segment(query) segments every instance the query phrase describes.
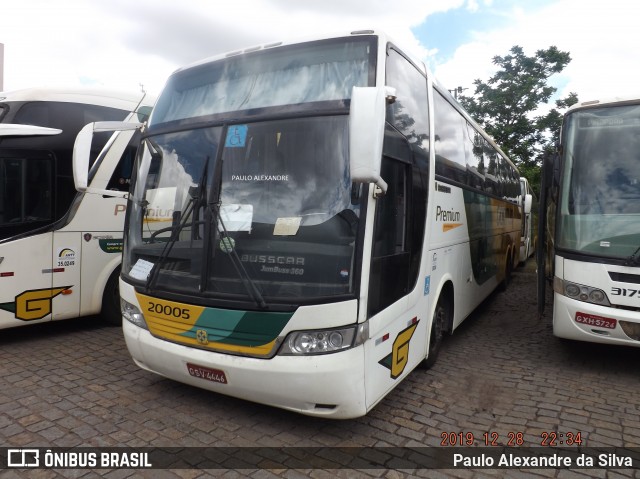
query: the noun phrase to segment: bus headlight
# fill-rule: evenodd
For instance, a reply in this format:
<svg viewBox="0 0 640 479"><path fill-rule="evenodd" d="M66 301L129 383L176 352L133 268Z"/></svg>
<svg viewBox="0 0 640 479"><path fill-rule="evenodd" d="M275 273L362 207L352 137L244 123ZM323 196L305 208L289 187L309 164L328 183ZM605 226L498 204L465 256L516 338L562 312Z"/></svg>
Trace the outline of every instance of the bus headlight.
<svg viewBox="0 0 640 479"><path fill-rule="evenodd" d="M134 305L128 302L121 298L121 309L123 318L127 320L133 324L141 328L148 330L148 327L145 320L143 315L138 308Z"/></svg>
<svg viewBox="0 0 640 479"><path fill-rule="evenodd" d="M368 322L346 328L326 330L308 331L297 331L289 333L284 342L278 354L283 355L312 355L332 353L348 349L362 344L368 337Z"/></svg>
<svg viewBox="0 0 640 479"><path fill-rule="evenodd" d="M610 304L605 293L600 289L574 283L555 277L554 280L554 291L564 296L577 300L590 303L608 306L610 306Z"/></svg>

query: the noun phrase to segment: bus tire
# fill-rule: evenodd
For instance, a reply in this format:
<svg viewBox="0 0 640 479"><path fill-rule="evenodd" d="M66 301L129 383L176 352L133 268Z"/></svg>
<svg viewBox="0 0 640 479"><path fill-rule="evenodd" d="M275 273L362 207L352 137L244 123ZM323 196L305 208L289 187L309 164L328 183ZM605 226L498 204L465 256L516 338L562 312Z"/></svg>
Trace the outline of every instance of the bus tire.
<svg viewBox="0 0 640 479"><path fill-rule="evenodd" d="M101 314L101 318L107 323L111 325L118 326L122 325L122 318L120 305L119 286L119 282L120 268L117 268L112 274L108 280L103 293Z"/></svg>
<svg viewBox="0 0 640 479"><path fill-rule="evenodd" d="M443 291L439 297L435 307L434 312L429 340L429 348L427 357L423 361L423 367L427 369L431 368L435 364L440 351L444 337L451 319L452 312L451 303L447 294Z"/></svg>
<svg viewBox="0 0 640 479"><path fill-rule="evenodd" d="M512 269L513 262L511 256L507 254L505 265L504 277L501 283L499 288L502 292L506 291L511 281Z"/></svg>

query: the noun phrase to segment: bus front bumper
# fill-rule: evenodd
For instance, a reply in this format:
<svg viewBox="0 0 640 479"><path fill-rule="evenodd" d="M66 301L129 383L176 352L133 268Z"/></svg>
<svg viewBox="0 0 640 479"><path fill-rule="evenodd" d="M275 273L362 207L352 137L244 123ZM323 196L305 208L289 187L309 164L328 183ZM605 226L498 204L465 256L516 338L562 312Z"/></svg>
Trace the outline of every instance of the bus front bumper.
<svg viewBox="0 0 640 479"><path fill-rule="evenodd" d="M367 412L365 399L364 372L364 350L362 346L332 354L308 356L276 356L270 359L250 358L202 350L181 345L153 337L148 331L123 320L124 337L129 351L135 363L141 368L171 379L218 393L289 410L308 415L337 418L352 418L362 416Z"/></svg>
<svg viewBox="0 0 640 479"><path fill-rule="evenodd" d="M568 339L600 343L624 345L640 347L640 335L633 334L634 330L640 333L640 312L601 306L572 299L554 292L553 331L555 336ZM623 326L625 327L631 336L624 331Z"/></svg>

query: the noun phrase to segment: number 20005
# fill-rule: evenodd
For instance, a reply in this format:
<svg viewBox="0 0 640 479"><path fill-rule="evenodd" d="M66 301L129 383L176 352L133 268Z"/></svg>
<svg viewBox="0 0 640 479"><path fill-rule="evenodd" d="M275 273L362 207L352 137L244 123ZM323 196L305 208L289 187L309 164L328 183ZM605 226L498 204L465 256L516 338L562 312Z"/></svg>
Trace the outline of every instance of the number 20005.
<svg viewBox="0 0 640 479"><path fill-rule="evenodd" d="M148 311L153 313L160 314L167 316L171 316L187 320L190 319L190 314L188 309L164 304L149 302Z"/></svg>

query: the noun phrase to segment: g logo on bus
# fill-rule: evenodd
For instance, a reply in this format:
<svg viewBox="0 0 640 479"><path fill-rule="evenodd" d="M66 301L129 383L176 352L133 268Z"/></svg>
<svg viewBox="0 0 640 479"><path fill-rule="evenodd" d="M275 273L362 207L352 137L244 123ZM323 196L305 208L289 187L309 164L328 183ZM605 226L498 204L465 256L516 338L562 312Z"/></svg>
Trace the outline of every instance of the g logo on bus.
<svg viewBox="0 0 640 479"><path fill-rule="evenodd" d="M397 379L403 372L408 362L409 352L409 343L417 327L419 321L414 318L409 326L398 334L394 341L391 354L390 354L379 361L379 364L389 369L391 373L390 376L393 379Z"/></svg>
<svg viewBox="0 0 640 479"><path fill-rule="evenodd" d="M0 309L13 312L17 320L29 321L41 319L52 313L52 299L64 291L72 287L70 286L64 286L66 287L49 288L25 291L15 297L15 302L0 304Z"/></svg>
<svg viewBox="0 0 640 479"><path fill-rule="evenodd" d="M207 330L199 329L196 332L196 339L198 343L202 345L206 345L209 343L208 338L208 333L205 331Z"/></svg>

